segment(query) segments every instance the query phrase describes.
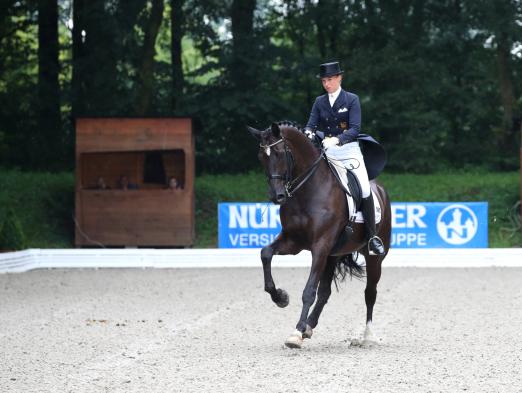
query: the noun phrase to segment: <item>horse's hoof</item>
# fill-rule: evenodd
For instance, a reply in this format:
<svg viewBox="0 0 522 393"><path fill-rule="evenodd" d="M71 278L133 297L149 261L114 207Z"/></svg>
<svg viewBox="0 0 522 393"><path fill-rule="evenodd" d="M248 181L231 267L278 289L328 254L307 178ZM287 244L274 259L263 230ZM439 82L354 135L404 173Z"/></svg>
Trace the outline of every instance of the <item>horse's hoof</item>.
<svg viewBox="0 0 522 393"><path fill-rule="evenodd" d="M279 300L275 302L277 306L281 308L285 308L289 303L289 296L287 292L285 290L281 289L277 289L277 295Z"/></svg>
<svg viewBox="0 0 522 393"><path fill-rule="evenodd" d="M376 341L364 339L359 339L355 338L350 340L350 345L355 347L368 348L375 346L378 344Z"/></svg>
<svg viewBox="0 0 522 393"><path fill-rule="evenodd" d="M372 347L378 344L377 341L373 340L364 339L362 342L361 346L364 347Z"/></svg>
<svg viewBox="0 0 522 393"><path fill-rule="evenodd" d="M286 339L285 344L287 347L292 348L299 349L302 347L303 341L303 335L300 331L296 330Z"/></svg>
<svg viewBox="0 0 522 393"><path fill-rule="evenodd" d="M302 335L303 338L306 339L310 339L312 337L313 333L313 329L308 325L306 325L305 331Z"/></svg>

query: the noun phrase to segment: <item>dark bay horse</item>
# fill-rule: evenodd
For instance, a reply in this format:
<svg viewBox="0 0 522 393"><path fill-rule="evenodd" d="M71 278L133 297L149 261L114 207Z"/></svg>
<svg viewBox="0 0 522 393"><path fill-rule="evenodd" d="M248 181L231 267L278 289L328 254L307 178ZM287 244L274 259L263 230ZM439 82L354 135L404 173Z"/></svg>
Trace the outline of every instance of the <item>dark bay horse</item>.
<svg viewBox="0 0 522 393"><path fill-rule="evenodd" d="M383 241L387 253L383 256L369 255L364 228L364 224L353 224L353 233L348 237L343 233L348 222L346 196L329 167L321 151L294 125L286 123L273 123L270 129L262 131L247 127L251 134L260 141L259 158L268 178L269 186L269 196L272 202L280 205L280 215L282 230L272 243L261 250L264 275L264 287L278 307L286 307L290 301L286 291L275 286L271 271L271 260L274 255L294 255L303 250L310 250L312 257L310 273L302 294L302 311L294 333L289 336L285 343L290 348L301 348L304 338L310 338L331 292L331 285L336 273L336 268L340 269L343 263L348 266L351 273L361 269L351 257L356 250L365 256L367 281L365 291L365 299L367 310L364 340L368 342L374 341L371 327L373 310L377 293L377 287L381 274L381 263L389 251L391 234L391 209L389 199L384 188L373 181L371 183L372 192L377 196L381 209L381 220L377 227L377 234ZM310 310L315 301L315 306Z"/></svg>

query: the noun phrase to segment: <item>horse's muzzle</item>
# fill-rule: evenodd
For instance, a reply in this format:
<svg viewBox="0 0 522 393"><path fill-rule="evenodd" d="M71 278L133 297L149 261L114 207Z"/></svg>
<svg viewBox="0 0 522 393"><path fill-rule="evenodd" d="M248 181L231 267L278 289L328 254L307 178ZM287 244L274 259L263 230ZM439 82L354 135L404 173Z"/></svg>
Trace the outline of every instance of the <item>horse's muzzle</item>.
<svg viewBox="0 0 522 393"><path fill-rule="evenodd" d="M286 201L286 197L284 193L278 193L276 196L276 201L274 201L278 204L282 204Z"/></svg>

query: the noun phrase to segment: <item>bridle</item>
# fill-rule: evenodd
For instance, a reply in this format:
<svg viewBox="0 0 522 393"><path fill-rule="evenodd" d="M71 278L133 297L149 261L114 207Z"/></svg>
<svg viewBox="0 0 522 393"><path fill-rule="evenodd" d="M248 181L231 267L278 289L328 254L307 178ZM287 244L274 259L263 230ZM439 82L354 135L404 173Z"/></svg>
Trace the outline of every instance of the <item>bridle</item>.
<svg viewBox="0 0 522 393"><path fill-rule="evenodd" d="M311 166L300 175L293 179L291 178L294 165L293 157L284 137L280 137L282 138L268 145L259 144L261 148L265 149L265 154L270 157L270 148L283 142L286 162L286 171L282 174L276 174L268 173L267 176L269 181L276 180L283 180L285 183L284 187L286 196L290 198L294 195L297 190L303 186L306 182L315 172L321 160L324 156L324 151L321 151L321 153Z"/></svg>

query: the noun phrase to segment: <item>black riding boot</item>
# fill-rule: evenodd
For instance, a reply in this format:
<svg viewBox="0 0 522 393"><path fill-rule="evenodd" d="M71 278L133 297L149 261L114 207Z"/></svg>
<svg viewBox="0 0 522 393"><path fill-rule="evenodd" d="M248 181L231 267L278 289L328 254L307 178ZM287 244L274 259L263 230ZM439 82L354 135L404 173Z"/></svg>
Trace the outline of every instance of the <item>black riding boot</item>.
<svg viewBox="0 0 522 393"><path fill-rule="evenodd" d="M376 234L375 214L374 203L371 193L370 196L362 199L362 204L361 208L364 219L366 232L368 240L368 247L370 255L385 255L385 250L382 241Z"/></svg>

